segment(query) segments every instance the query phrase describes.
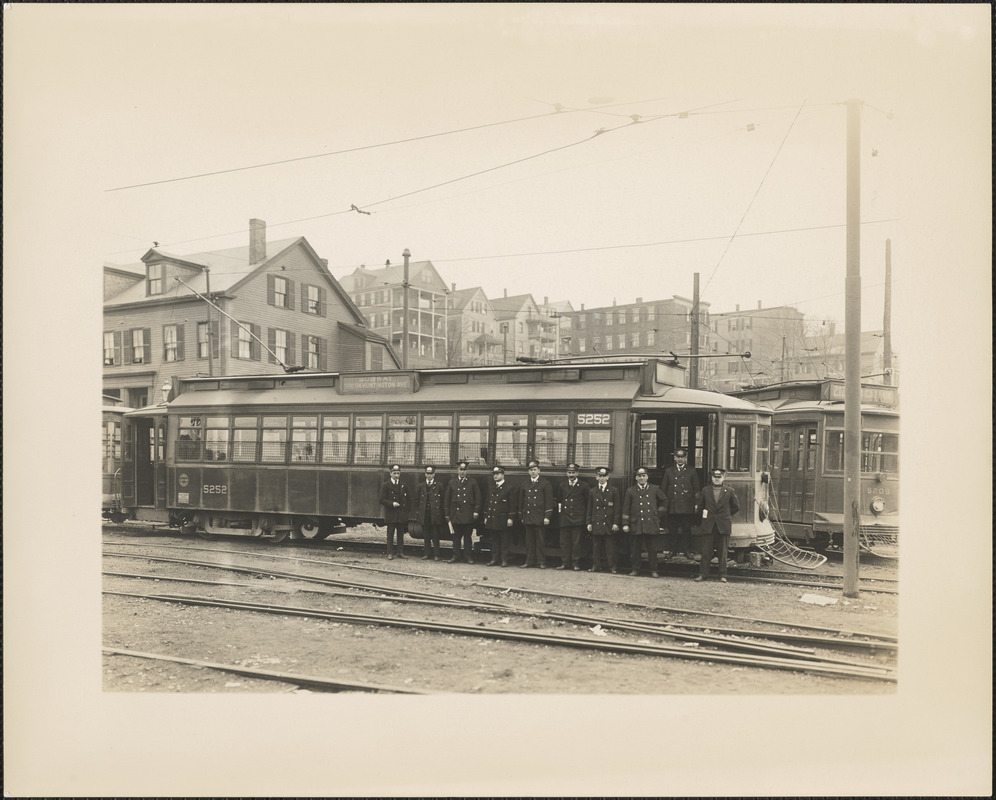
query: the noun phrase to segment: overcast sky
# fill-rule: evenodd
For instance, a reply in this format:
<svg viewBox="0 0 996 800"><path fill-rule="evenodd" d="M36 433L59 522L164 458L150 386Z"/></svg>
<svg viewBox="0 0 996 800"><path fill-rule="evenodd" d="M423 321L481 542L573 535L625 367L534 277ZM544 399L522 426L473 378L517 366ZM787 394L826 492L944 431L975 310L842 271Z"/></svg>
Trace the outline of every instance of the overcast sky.
<svg viewBox="0 0 996 800"><path fill-rule="evenodd" d="M498 724L501 747L531 744L520 724L539 713L503 696L480 715L370 715L370 705L351 717L347 742L335 726L347 699L305 708L272 705L156 704L153 725L137 705L99 692L99 534L95 508L102 264L135 262L154 243L178 255L245 244L250 217L266 220L270 240L304 236L340 278L359 265L430 259L456 285L595 306L691 294L695 272L713 312L789 303L816 320L844 320L846 100L860 99L862 323L865 331L882 328L885 241L892 240L894 345L901 358L903 509L902 686L895 698L836 698L800 709L803 698L767 698L741 713L740 697L700 710L705 698L635 698L554 706L568 760L545 756L539 791L564 792L552 764L574 764L581 791L771 794L968 794L991 791L991 367L991 5L638 5L10 4L4 6L4 594L6 642L21 658L5 662L5 722L15 721L6 774L73 793L104 794L128 762L154 795L183 777L196 789L302 793L296 781L306 763L326 796L363 746L418 748L432 723L426 775L445 770L451 740L483 765ZM676 764L654 758L634 769L632 742L639 725L678 731L683 781L662 786L658 773ZM774 742L817 724L819 744L775 759L737 756L736 744L757 739L757 725L781 721ZM714 754L693 743L714 740L717 719L730 728L733 773L718 783ZM531 786L512 759L475 790L498 795ZM353 793L392 778L377 762L349 785ZM937 569L952 536L958 536L958 567ZM192 752L182 771L167 769L181 745ZM219 742L233 743L234 760L215 756ZM211 737L225 721L236 723L232 735ZM40 714L37 699L56 701Z"/></svg>
<svg viewBox="0 0 996 800"><path fill-rule="evenodd" d="M904 201L921 176L910 157L915 125L949 129L952 109L971 114L953 90L984 79L989 47L984 15L933 7L567 6L263 6L24 9L25 25L44 23L48 45L24 54L40 115L63 123L48 133L76 146L90 182L83 188L103 261L133 263L155 242L178 255L245 243L250 217L266 220L270 239L305 236L340 278L361 264L377 267L409 247L413 260L431 260L459 289L480 285L490 297L524 293L591 306L692 294L694 272L700 275L701 295L714 311L791 304L815 319L844 320L846 100L861 99L863 328L882 328L885 239L892 239L896 295L909 286L910 240L901 234ZM988 143L985 109L946 156ZM21 24L16 5L6 25Z"/></svg>

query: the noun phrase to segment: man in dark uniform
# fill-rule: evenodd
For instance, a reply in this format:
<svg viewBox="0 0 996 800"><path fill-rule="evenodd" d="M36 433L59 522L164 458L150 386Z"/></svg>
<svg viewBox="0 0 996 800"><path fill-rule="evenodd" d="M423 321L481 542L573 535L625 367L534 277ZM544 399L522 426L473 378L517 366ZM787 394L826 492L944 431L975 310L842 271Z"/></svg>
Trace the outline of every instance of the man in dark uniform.
<svg viewBox="0 0 996 800"><path fill-rule="evenodd" d="M389 479L382 484L379 496L379 501L384 510L384 519L387 529L387 559L394 559L394 537L397 533L397 552L398 558L404 558L403 547L404 536L406 532L409 513L409 500L406 485L400 481L401 471L400 465L391 465Z"/></svg>
<svg viewBox="0 0 996 800"><path fill-rule="evenodd" d="M443 520L443 504L441 487L435 480L435 468L430 465L425 468L425 480L420 482L416 493L415 508L412 519L422 524L424 540L424 560L434 556L434 560L440 561L440 537Z"/></svg>
<svg viewBox="0 0 996 800"><path fill-rule="evenodd" d="M581 541L584 529L588 498L588 486L579 480L579 464L571 463L566 466L567 479L558 486L561 564L557 569L562 570L571 565L576 572L580 570Z"/></svg>
<svg viewBox="0 0 996 800"><path fill-rule="evenodd" d="M444 493L444 513L453 533L453 553L450 563L459 561L462 543L465 563L473 563L472 552L472 539L474 526L479 517L482 506L481 492L476 480L468 478L468 462L462 461L457 464L457 478L449 482Z"/></svg>
<svg viewBox="0 0 996 800"><path fill-rule="evenodd" d="M646 550L652 578L658 577L657 566L657 548L659 543L660 525L660 517L666 510L667 501L663 492L657 487L649 484L649 476L647 470L641 466L636 472L636 485L628 488L624 499L622 517L622 530L630 535L631 570L630 575L634 576L638 575L641 551Z"/></svg>
<svg viewBox="0 0 996 800"><path fill-rule="evenodd" d="M596 486L589 492L586 519L587 530L592 534L593 562L590 572L598 572L602 567L601 552L605 553L611 573L617 574L616 554L614 538L620 527L621 517L621 506L618 489L608 484L609 469L605 467L598 467L596 471Z"/></svg>
<svg viewBox="0 0 996 800"><path fill-rule="evenodd" d="M701 491L700 481L696 470L687 466L687 450L678 448L674 453L674 464L665 470L662 488L668 500L668 515L669 549L672 557L680 553L691 561L692 534L691 528L695 515L695 507Z"/></svg>
<svg viewBox="0 0 996 800"><path fill-rule="evenodd" d="M700 531L702 543L701 553L700 574L693 579L699 582L707 578L714 550L718 550L718 562L720 581L727 582L727 555L730 536L732 532L732 516L740 511L740 507L736 495L731 488L724 485L725 470L717 468L710 472L711 484L701 491L697 507L702 517Z"/></svg>
<svg viewBox="0 0 996 800"><path fill-rule="evenodd" d="M540 476L540 465L536 460L528 461L529 479L520 486L519 509L521 521L525 529L526 559L523 568L538 566L542 569L546 569L545 533L553 514L553 490L550 482Z"/></svg>
<svg viewBox="0 0 996 800"><path fill-rule="evenodd" d="M493 483L489 490L485 513L484 526L489 535L491 546L492 556L488 566L493 566L500 563L502 567L508 566L511 544L511 530L516 514L516 499L517 493L505 480L505 472L502 467L497 466L492 469Z"/></svg>

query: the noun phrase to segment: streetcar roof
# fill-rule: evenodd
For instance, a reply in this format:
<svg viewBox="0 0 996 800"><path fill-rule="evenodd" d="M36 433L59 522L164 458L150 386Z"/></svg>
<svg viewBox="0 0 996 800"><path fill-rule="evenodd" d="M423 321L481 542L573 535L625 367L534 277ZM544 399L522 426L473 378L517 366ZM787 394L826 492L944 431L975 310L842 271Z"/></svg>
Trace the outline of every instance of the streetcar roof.
<svg viewBox="0 0 996 800"><path fill-rule="evenodd" d="M741 411L767 414L770 409L742 399L712 391L691 389L682 387L666 387L663 391L655 395L638 397L633 404L633 411L698 410L706 408L729 411Z"/></svg>
<svg viewBox="0 0 996 800"><path fill-rule="evenodd" d="M780 414L791 412L813 412L823 414L844 412L844 401L832 401L788 398L790 399L770 401L762 400L756 401L761 405L767 407ZM868 415L892 416L898 417L900 412L896 409L873 404L861 404L860 409L861 414Z"/></svg>

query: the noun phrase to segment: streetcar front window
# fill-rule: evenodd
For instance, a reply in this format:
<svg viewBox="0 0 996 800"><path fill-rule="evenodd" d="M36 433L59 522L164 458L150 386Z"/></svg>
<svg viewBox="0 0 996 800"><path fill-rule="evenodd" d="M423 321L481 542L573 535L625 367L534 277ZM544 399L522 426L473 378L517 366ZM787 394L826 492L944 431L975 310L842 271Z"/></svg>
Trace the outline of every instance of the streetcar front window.
<svg viewBox="0 0 996 800"><path fill-rule="evenodd" d="M609 429L598 429L576 428L574 436L574 460L583 468L595 468L601 466L612 468L611 457L611 433Z"/></svg>
<svg viewBox="0 0 996 800"><path fill-rule="evenodd" d="M185 461L199 460L201 453L200 449L203 436L203 419L199 416L186 416L180 418L178 429L178 438L176 452L176 459Z"/></svg>
<svg viewBox="0 0 996 800"><path fill-rule="evenodd" d="M758 424L757 432L758 470L764 472L769 471L769 454L771 438L771 426Z"/></svg>
<svg viewBox="0 0 996 800"><path fill-rule="evenodd" d="M749 472L751 465L751 425L729 425L727 441L727 470L731 472Z"/></svg>
<svg viewBox="0 0 996 800"><path fill-rule="evenodd" d="M898 435L890 433L864 432L861 438L861 471L869 473L898 473Z"/></svg>
<svg viewBox="0 0 996 800"><path fill-rule="evenodd" d="M537 414L536 419L536 425L534 457L543 467L564 467L567 462L568 430L568 414Z"/></svg>

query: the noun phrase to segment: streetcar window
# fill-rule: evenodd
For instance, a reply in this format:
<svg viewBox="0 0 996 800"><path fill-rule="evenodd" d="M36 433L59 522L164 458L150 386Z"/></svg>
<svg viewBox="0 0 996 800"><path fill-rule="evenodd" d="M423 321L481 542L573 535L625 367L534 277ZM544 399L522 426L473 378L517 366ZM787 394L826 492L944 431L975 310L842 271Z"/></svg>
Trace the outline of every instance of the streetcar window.
<svg viewBox="0 0 996 800"><path fill-rule="evenodd" d="M782 458L781 439L778 431L774 431L774 434L772 438L772 470L776 471L781 469Z"/></svg>
<svg viewBox="0 0 996 800"><path fill-rule="evenodd" d="M354 462L365 464L383 464L382 452L383 444L383 433L382 429L383 419L381 415L372 415L370 416L356 416L354 421L355 435L355 445Z"/></svg>
<svg viewBox="0 0 996 800"><path fill-rule="evenodd" d="M801 430L796 433L796 445L795 468L796 471L803 471L806 464L806 435L804 431Z"/></svg>
<svg viewBox="0 0 996 800"><path fill-rule="evenodd" d="M349 434L349 416L324 416L322 424L322 463L337 463L342 464L347 462Z"/></svg>
<svg viewBox="0 0 996 800"><path fill-rule="evenodd" d="M640 446L640 459L639 463L645 465L657 465L658 461L657 448L658 450L657 440L658 436L657 429L657 420L653 419L641 419Z"/></svg>
<svg viewBox="0 0 996 800"><path fill-rule="evenodd" d="M861 472L874 473L883 472L898 473L898 434L867 432L862 434L861 441Z"/></svg>
<svg viewBox="0 0 996 800"><path fill-rule="evenodd" d="M536 424L534 458L543 466L562 467L566 465L567 461L568 429L568 414L537 414L536 419Z"/></svg>
<svg viewBox="0 0 996 800"><path fill-rule="evenodd" d="M807 436L806 470L810 471L814 470L816 466L816 457L817 435L816 429L808 429Z"/></svg>
<svg viewBox="0 0 996 800"><path fill-rule="evenodd" d="M415 448L417 432L417 417L413 415L388 415L388 462L403 464L415 464Z"/></svg>
<svg viewBox="0 0 996 800"><path fill-rule="evenodd" d="M104 472L113 473L116 469L116 462L120 459L121 451L121 425L120 421L107 419L104 438Z"/></svg>
<svg viewBox="0 0 996 800"><path fill-rule="evenodd" d="M315 462L317 457L318 421L318 416L293 416L291 420L291 462Z"/></svg>
<svg viewBox="0 0 996 800"><path fill-rule="evenodd" d="M423 418L422 451L422 465L429 464L438 466L451 464L452 424L452 419L450 415L433 415L425 414Z"/></svg>
<svg viewBox="0 0 996 800"><path fill-rule="evenodd" d="M757 430L758 471L769 471L769 455L771 436L771 427L759 424Z"/></svg>
<svg viewBox="0 0 996 800"><path fill-rule="evenodd" d="M574 428L574 461L584 468L594 468L600 466L613 467L611 461L610 430L604 429Z"/></svg>
<svg viewBox="0 0 996 800"><path fill-rule="evenodd" d="M202 418L198 416L180 417L178 431L178 438L176 452L176 459L181 460L199 460L201 442L203 435Z"/></svg>
<svg viewBox="0 0 996 800"><path fill-rule="evenodd" d="M253 416L238 416L233 419L233 428L232 461L240 463L251 463L256 462L258 442L257 418Z"/></svg>
<svg viewBox="0 0 996 800"><path fill-rule="evenodd" d="M206 421L204 459L210 461L224 461L229 459L229 443L230 439L229 422L228 417L208 417Z"/></svg>
<svg viewBox="0 0 996 800"><path fill-rule="evenodd" d="M727 441L727 469L731 472L749 472L751 461L750 447L751 443L751 430L750 425L729 425Z"/></svg>
<svg viewBox="0 0 996 800"><path fill-rule="evenodd" d="M695 432L694 439L695 443L694 450L694 462L693 466L696 468L704 468L704 457L705 449L704 445L705 431L704 426L695 426Z"/></svg>
<svg viewBox="0 0 996 800"><path fill-rule="evenodd" d="M839 430L827 430L825 438L825 451L824 472L838 472L843 470L844 466L844 432Z"/></svg>
<svg viewBox="0 0 996 800"><path fill-rule="evenodd" d="M527 415L505 414L498 414L496 418L495 463L503 465L524 465L527 459L528 419Z"/></svg>
<svg viewBox="0 0 996 800"><path fill-rule="evenodd" d="M781 470L790 470L791 466L792 431L786 429L783 434L782 455L782 463Z"/></svg>
<svg viewBox="0 0 996 800"><path fill-rule="evenodd" d="M286 418L282 416L275 416L271 417L263 417L262 424L261 461L271 463L282 463L286 461L287 428Z"/></svg>
<svg viewBox="0 0 996 800"><path fill-rule="evenodd" d="M490 445L489 432L490 415L484 414L474 415L462 414L458 416L458 459L465 460L470 463L489 464L489 449Z"/></svg>

